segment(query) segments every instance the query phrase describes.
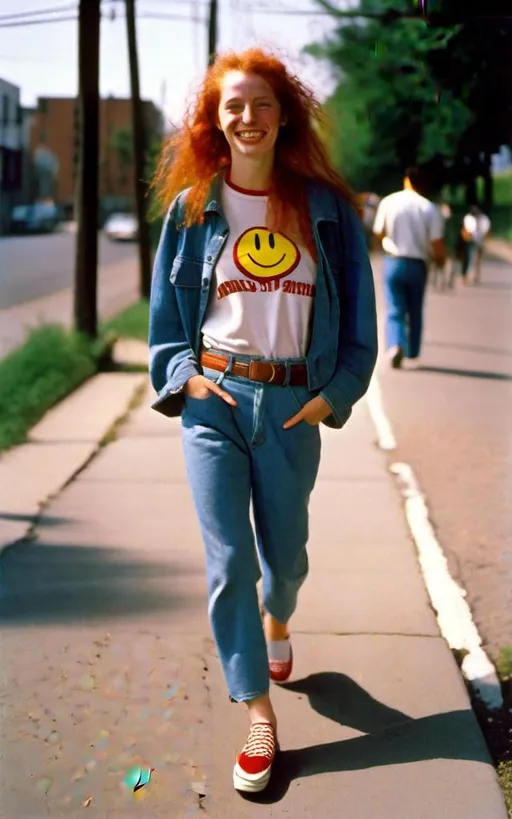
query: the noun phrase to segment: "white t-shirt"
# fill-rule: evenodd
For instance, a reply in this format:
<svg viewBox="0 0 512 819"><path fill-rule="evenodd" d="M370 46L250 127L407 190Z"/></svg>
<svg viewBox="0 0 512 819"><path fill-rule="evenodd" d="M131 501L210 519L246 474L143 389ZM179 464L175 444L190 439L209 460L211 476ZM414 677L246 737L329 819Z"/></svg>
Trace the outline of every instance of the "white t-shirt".
<svg viewBox="0 0 512 819"><path fill-rule="evenodd" d="M404 189L382 199L378 207L373 229L376 234L385 234L382 244L384 250L391 255L419 259L426 261L430 254L430 243L444 237L444 219L439 209L430 201L413 190Z"/></svg>
<svg viewBox="0 0 512 819"><path fill-rule="evenodd" d="M463 224L465 229L471 236L472 241L479 246L482 244L485 237L488 233L491 226L490 219L485 214L481 213L476 216L472 214L468 214L464 217Z"/></svg>
<svg viewBox="0 0 512 819"><path fill-rule="evenodd" d="M215 269L211 298L202 329L205 345L237 354L259 355L269 358L301 358L306 356L316 278L316 264L307 249L283 234L270 232L266 227L267 195L243 191L223 182L222 203L230 233Z"/></svg>

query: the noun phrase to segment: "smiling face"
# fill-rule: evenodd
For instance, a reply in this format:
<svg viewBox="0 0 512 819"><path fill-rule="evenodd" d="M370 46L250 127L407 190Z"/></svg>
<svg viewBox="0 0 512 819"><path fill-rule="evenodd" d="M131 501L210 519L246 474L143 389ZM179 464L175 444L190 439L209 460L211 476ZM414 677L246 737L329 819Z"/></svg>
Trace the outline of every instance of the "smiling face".
<svg viewBox="0 0 512 819"><path fill-rule="evenodd" d="M223 76L218 112L219 127L223 132L230 147L232 156L262 157L273 153L280 126L283 122L280 104L268 82L262 77L256 74L249 74L239 71L230 71Z"/></svg>
<svg viewBox="0 0 512 819"><path fill-rule="evenodd" d="M272 232L264 227L255 227L247 230L239 237L233 249L233 258L238 269L248 277L257 281L263 281L276 280L288 275L296 268L300 260L300 252L294 243L282 234L277 232Z"/></svg>

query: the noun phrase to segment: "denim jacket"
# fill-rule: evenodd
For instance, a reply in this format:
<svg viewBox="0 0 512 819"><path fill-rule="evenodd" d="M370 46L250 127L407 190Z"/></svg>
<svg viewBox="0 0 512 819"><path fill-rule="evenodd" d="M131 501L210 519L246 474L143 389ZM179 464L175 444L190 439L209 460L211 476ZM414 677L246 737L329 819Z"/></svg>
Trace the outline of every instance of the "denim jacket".
<svg viewBox="0 0 512 819"><path fill-rule="evenodd" d="M351 415L353 405L363 396L368 388L377 357L377 329L374 284L363 231L356 213L346 201L323 184L311 182L308 189L309 208L318 261L316 287L307 360L310 391L321 395L333 410L323 423L340 429ZM151 291L149 338L151 383L159 395L152 407L170 417L181 413L184 385L190 377L201 373L199 359L202 342L201 330L207 308L214 270L229 232L222 209L220 194L222 177L218 176L214 183L205 206L204 223L180 228L183 219L185 191L176 198L166 216L155 258Z"/></svg>

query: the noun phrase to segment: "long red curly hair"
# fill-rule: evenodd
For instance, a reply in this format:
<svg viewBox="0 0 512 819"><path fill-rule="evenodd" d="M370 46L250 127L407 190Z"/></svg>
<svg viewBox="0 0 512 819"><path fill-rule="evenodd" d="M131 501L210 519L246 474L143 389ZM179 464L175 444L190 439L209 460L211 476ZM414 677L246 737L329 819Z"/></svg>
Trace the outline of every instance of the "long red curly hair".
<svg viewBox="0 0 512 819"><path fill-rule="evenodd" d="M286 117L286 125L281 127L275 146L274 168L268 208L269 227L277 231L299 233L306 246L315 254L307 200L307 183L311 180L321 180L356 207L356 198L348 185L333 167L319 133L326 124L324 113L313 93L295 76L291 74L277 57L260 49L251 48L238 53L230 52L219 56L208 70L202 85L184 117L183 127L169 138L163 147L152 185L156 192L156 200L162 211L166 211L177 194L187 186L192 187L187 195L184 224L188 226L203 221L205 203L214 178L220 171L229 167L231 162L230 149L223 133L217 126L222 79L231 70L262 76L272 88Z"/></svg>

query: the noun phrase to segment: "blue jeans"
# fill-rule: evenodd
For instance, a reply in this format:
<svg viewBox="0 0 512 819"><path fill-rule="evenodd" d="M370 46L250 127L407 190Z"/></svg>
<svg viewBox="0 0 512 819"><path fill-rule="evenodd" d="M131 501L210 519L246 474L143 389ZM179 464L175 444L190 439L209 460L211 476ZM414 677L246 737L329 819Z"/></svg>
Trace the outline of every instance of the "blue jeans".
<svg viewBox="0 0 512 819"><path fill-rule="evenodd" d="M416 358L420 355L423 318L423 306L427 280L427 265L423 260L398 257L386 257L384 261L384 280L386 304L386 348L400 346L407 358Z"/></svg>
<svg viewBox="0 0 512 819"><path fill-rule="evenodd" d="M231 699L244 702L269 692L268 660L257 594L256 584L262 575L263 607L280 622L287 622L296 608L298 592L307 575L308 504L318 471L320 455L320 428L302 422L287 431L282 428L285 421L297 413L312 396L306 387L274 386L225 375L222 386L238 401L234 408L212 393L204 400L186 397L182 418L182 437L186 466L205 548L210 622ZM219 373L205 369L204 376L219 381ZM255 528L254 533L250 518L251 499Z"/></svg>

